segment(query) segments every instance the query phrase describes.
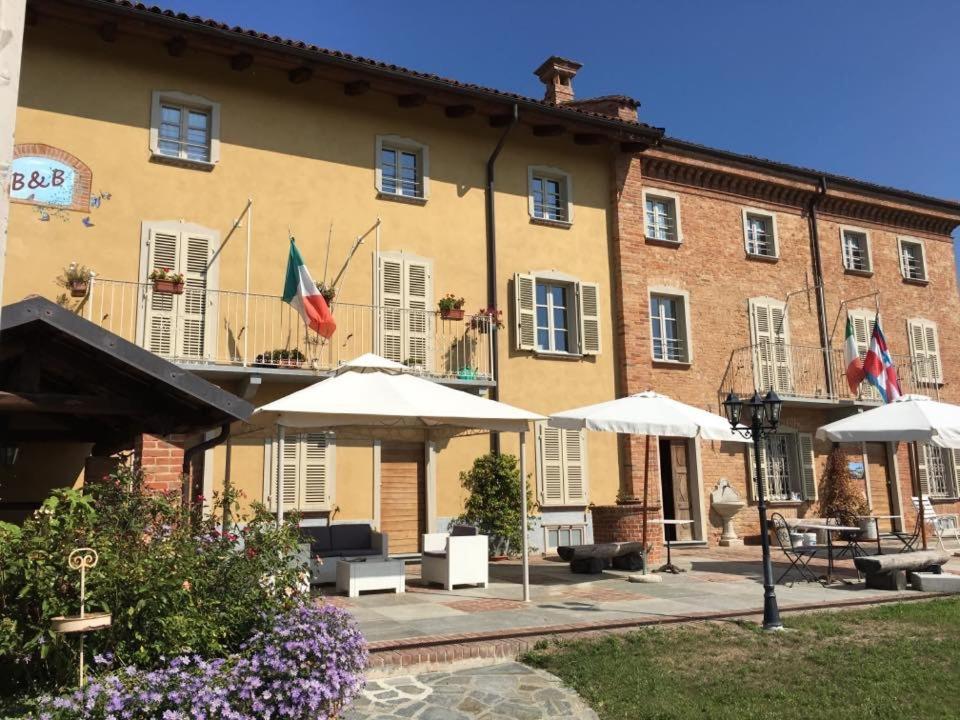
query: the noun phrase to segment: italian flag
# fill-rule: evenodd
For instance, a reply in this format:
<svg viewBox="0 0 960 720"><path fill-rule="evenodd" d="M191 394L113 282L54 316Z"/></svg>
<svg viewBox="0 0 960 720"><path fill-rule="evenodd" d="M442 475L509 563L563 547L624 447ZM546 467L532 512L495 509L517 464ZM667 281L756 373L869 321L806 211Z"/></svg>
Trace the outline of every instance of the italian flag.
<svg viewBox="0 0 960 720"><path fill-rule="evenodd" d="M309 273L292 237L289 257L286 271L283 300L297 310L307 326L328 340L336 331L336 323L326 302Z"/></svg>
<svg viewBox="0 0 960 720"><path fill-rule="evenodd" d="M846 332L844 346L845 374L852 393L856 394L858 388L865 376L864 365L859 353L855 337L853 323L848 316L846 324Z"/></svg>

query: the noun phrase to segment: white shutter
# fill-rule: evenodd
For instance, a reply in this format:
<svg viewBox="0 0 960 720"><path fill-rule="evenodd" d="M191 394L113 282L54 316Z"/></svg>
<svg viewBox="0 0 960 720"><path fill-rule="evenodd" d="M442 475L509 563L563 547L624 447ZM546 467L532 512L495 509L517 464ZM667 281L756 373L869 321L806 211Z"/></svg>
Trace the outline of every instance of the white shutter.
<svg viewBox="0 0 960 720"><path fill-rule="evenodd" d="M587 464L584 431L562 430L561 434L563 442L563 467L565 480L564 505L584 505L587 501Z"/></svg>
<svg viewBox="0 0 960 720"><path fill-rule="evenodd" d="M916 471L917 477L917 485L920 487L921 497L929 495L929 487L926 456L927 451L925 443L915 442Z"/></svg>
<svg viewBox="0 0 960 720"><path fill-rule="evenodd" d="M751 323L752 342L754 346L754 383L761 392L773 387L780 393L790 393L792 386L788 345L788 328L784 302L763 298L751 298L748 305Z"/></svg>
<svg viewBox="0 0 960 720"><path fill-rule="evenodd" d="M404 260L404 288L405 328L406 334L403 352L403 362L408 360L413 364L426 367L432 355L430 348L430 340L432 336L431 321L433 317L432 308L432 272L428 261L409 259Z"/></svg>
<svg viewBox="0 0 960 720"><path fill-rule="evenodd" d="M146 290L145 348L160 356L169 357L174 354L176 345L175 330L175 303L177 296L169 294L154 293L152 286L148 284ZM147 276L155 269L166 269L172 272L178 272L180 264L179 234L175 233L150 230L149 236L148 261L146 269ZM143 282L149 283L144 276Z"/></svg>
<svg viewBox="0 0 960 720"><path fill-rule="evenodd" d="M935 323L926 320L914 319L908 321L908 333L910 344L911 354L917 361L916 378L922 382L931 383L942 383L942 365L940 357L937 327Z"/></svg>
<svg viewBox="0 0 960 720"><path fill-rule="evenodd" d="M588 283L582 282L577 284L579 304L580 332L580 347L582 355L595 355L601 352L599 301L599 286L595 283Z"/></svg>
<svg viewBox="0 0 960 720"><path fill-rule="evenodd" d="M305 511L329 509L330 484L332 465L330 461L331 437L328 433L306 433L301 436L301 449L299 475L300 481L298 491L300 509Z"/></svg>
<svg viewBox="0 0 960 720"><path fill-rule="evenodd" d="M802 487L802 495L804 499L813 501L817 499L817 482L815 468L815 455L814 450L813 435L809 433L798 433L799 466L801 471Z"/></svg>
<svg viewBox="0 0 960 720"><path fill-rule="evenodd" d="M555 506L564 504L563 471L563 451L561 433L560 429L550 427L542 422L538 427L539 437L538 448L540 475L540 486L541 504L545 506Z"/></svg>
<svg viewBox="0 0 960 720"><path fill-rule="evenodd" d="M952 489L953 497L960 497L960 449L944 449L943 451L946 457L946 466L949 472L950 484L948 487Z"/></svg>
<svg viewBox="0 0 960 720"><path fill-rule="evenodd" d="M517 273L514 281L516 337L516 349L521 350L536 350L536 310L535 295L536 289L535 285L536 281L533 275Z"/></svg>
<svg viewBox="0 0 960 720"><path fill-rule="evenodd" d="M282 490L284 511L296 509L298 505L298 477L300 470L301 443L299 434L289 432L284 434L283 449L283 457L281 463L283 477ZM271 451L269 456L270 472L269 506L272 510L276 510L277 480L277 459L279 451L279 444L275 435L270 442Z"/></svg>
<svg viewBox="0 0 960 720"><path fill-rule="evenodd" d="M207 334L206 311L208 302L207 291L207 276L212 248L212 238L203 236L182 234L180 243L182 256L180 265L181 271L184 275L184 293L174 301L180 304L177 357L185 358L204 358L207 354Z"/></svg>
<svg viewBox="0 0 960 720"><path fill-rule="evenodd" d="M866 310L849 310L848 316L853 326L855 340L859 356L861 360L865 359L872 336L876 320L876 314ZM860 385L860 398L879 400L880 396L876 388L865 382Z"/></svg>
<svg viewBox="0 0 960 720"><path fill-rule="evenodd" d="M403 362L402 331L403 322L401 309L403 305L403 263L401 258L380 256L379 261L380 283L380 299L379 355L397 362Z"/></svg>

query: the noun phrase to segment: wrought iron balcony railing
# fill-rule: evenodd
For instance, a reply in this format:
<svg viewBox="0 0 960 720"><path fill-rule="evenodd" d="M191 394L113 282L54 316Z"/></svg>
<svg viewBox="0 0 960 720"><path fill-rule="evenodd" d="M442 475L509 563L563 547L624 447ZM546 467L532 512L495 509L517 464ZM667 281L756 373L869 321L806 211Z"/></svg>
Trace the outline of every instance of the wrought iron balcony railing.
<svg viewBox="0 0 960 720"><path fill-rule="evenodd" d="M298 313L279 296L191 287L189 280L180 295L155 291L154 284L94 278L80 307L84 317L128 340L179 364L326 371L369 351L408 365L412 371L438 379L491 381L492 372L493 333L497 332L496 322L488 315L467 316L462 320L449 320L432 310L354 304L335 301L331 305L338 329L328 341L306 327Z"/></svg>

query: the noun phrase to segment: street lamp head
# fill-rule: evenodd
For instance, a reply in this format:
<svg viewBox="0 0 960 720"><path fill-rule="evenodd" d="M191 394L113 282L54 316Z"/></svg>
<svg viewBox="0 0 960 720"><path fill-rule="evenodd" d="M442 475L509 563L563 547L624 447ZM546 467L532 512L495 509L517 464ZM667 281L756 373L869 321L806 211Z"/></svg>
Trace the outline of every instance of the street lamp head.
<svg viewBox="0 0 960 720"><path fill-rule="evenodd" d="M739 426L742 406L741 400L731 389L723 403L726 417L733 428Z"/></svg>
<svg viewBox="0 0 960 720"><path fill-rule="evenodd" d="M764 419L764 406L763 399L757 390L755 390L753 395L749 401L745 401L744 405L749 405L751 413L751 421L754 419L759 419L762 423Z"/></svg>
<svg viewBox="0 0 960 720"><path fill-rule="evenodd" d="M771 386L771 388L763 400L767 424L773 428L777 427L780 421L782 406L782 401L776 393Z"/></svg>

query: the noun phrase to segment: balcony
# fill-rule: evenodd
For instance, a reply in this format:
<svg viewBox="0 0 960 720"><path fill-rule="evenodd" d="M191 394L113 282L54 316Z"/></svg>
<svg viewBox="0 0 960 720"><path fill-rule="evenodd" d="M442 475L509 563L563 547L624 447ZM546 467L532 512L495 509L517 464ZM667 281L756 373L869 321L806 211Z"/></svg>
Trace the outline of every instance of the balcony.
<svg viewBox="0 0 960 720"><path fill-rule="evenodd" d="M865 382L860 385L856 394L851 392L844 373L845 367L842 350L774 343L760 343L733 350L719 390L723 397L730 389L739 395L751 394L756 389L764 390L773 387L783 400L809 404L845 402L876 405L881 399L877 390ZM904 394L923 394L938 399L942 372L927 359L904 355L892 355ZM833 379L831 392L826 381L825 357L829 354Z"/></svg>
<svg viewBox="0 0 960 720"><path fill-rule="evenodd" d="M493 385L492 359L495 324L488 315L467 316L464 320L445 320L435 311L334 302L332 307L338 330L328 341L306 327L298 313L279 296L185 287L179 296L154 291L153 284L95 278L81 303L80 312L90 321L162 357L204 375L226 377L262 373L292 378L325 374L358 355L372 351L409 366L410 371L435 380L457 384Z"/></svg>

